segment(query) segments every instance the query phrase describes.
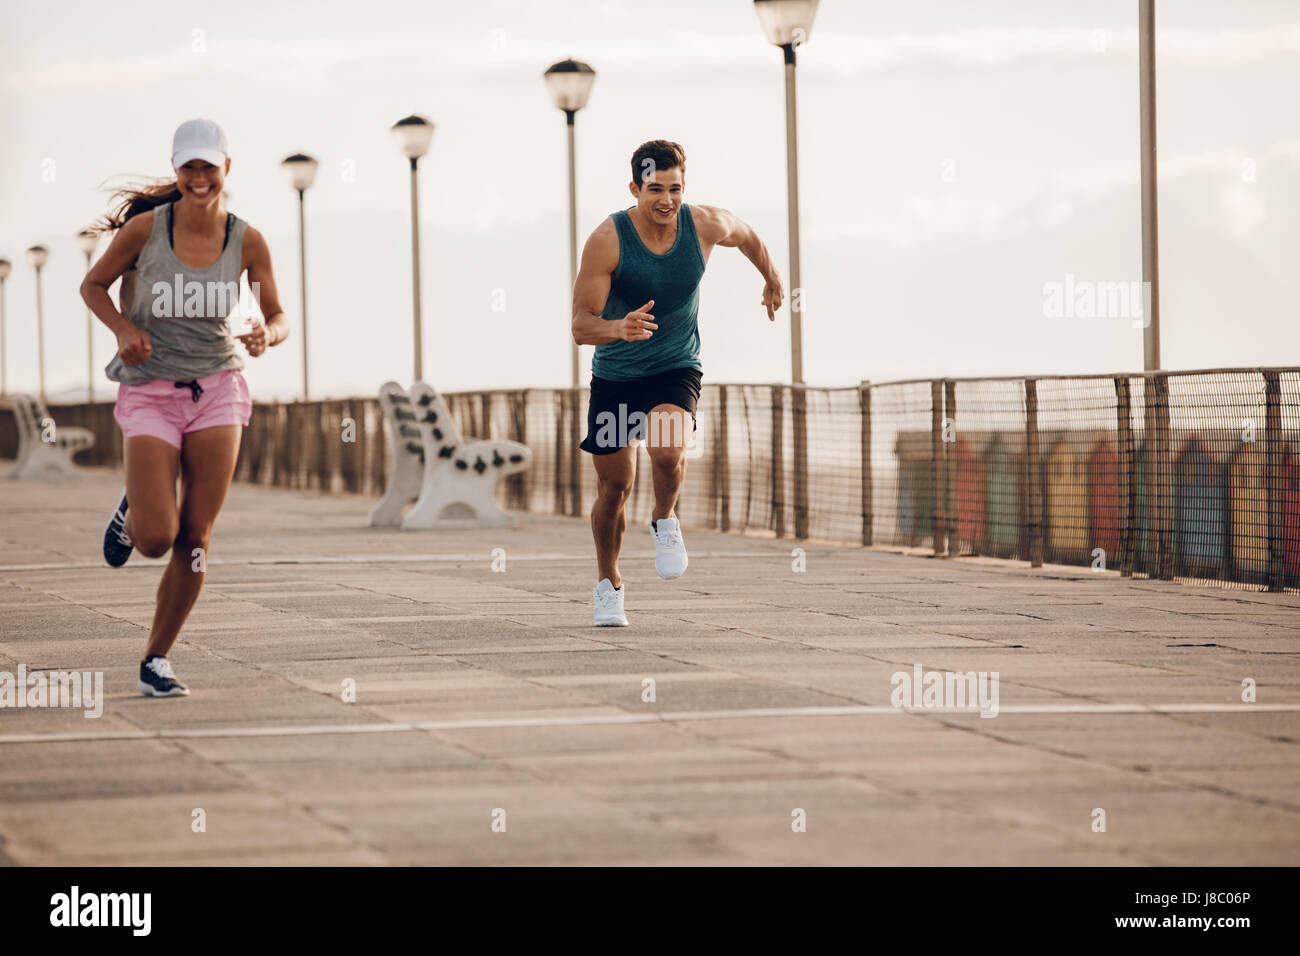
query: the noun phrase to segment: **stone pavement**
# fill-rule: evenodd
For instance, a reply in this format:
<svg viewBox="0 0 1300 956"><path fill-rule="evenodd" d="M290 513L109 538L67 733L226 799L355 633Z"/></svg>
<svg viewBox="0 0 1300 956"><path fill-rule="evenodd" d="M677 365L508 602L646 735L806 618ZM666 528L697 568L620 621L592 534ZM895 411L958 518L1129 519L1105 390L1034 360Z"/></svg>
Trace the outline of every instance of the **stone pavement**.
<svg viewBox="0 0 1300 956"><path fill-rule="evenodd" d="M22 864L1295 864L1300 853L1300 597L1121 579L1080 569L1042 569L806 544L806 571L792 569L794 543L686 530L692 566L676 583L657 579L646 529L630 528L624 558L630 629L590 627L594 567L585 520L531 516L505 531L404 533L365 527L370 499L235 485L215 531L205 590L171 658L192 697L148 700L134 690L162 562L134 558L120 571L101 565L98 537L122 486L119 473L89 468L74 484L0 484L0 669L103 671L103 717L57 708L0 708L0 861ZM912 670L998 672L998 715L891 707L892 675ZM1255 681L1257 701L1242 702L1244 680Z"/></svg>

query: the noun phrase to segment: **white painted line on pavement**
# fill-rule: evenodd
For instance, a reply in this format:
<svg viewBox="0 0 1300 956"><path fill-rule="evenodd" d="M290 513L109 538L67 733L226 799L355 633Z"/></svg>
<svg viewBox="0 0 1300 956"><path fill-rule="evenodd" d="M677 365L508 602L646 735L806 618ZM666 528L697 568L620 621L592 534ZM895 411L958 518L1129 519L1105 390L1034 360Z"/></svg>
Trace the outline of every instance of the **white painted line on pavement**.
<svg viewBox="0 0 1300 956"><path fill-rule="evenodd" d="M0 744L307 736L510 728L590 726L685 722L733 719L857 716L872 717L908 714L967 715L978 718L978 708L897 708L890 706L855 705L664 712L640 714L614 714L484 718L418 722L321 725L197 728L79 733L20 734L0 735ZM1300 704L1246 704L1180 703L1176 704L1041 704L1001 705L997 715L1107 715L1111 714L1152 715L1208 713L1300 713Z"/></svg>
<svg viewBox="0 0 1300 956"><path fill-rule="evenodd" d="M465 563L490 562L491 554L485 551L465 554L348 555L342 556L293 555L238 559L208 559L206 566L223 565L238 566L365 564L422 563ZM102 560L86 562L0 565L0 573L53 570L77 570L99 568L109 570ZM510 561L591 561L592 552L574 552L522 554L511 553ZM756 551L691 552L697 558L747 558L762 557L788 559L787 551L775 549ZM166 566L170 558L160 559L136 559L117 569L111 569L115 574L127 569ZM624 554L621 560L646 561L653 560L653 553L641 554Z"/></svg>

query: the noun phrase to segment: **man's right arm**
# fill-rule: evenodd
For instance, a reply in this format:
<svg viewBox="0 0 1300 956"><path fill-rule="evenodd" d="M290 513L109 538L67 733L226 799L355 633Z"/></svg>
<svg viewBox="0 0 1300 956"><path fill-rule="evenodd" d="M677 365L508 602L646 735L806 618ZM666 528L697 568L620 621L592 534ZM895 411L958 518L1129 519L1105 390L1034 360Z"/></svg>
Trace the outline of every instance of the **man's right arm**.
<svg viewBox="0 0 1300 956"><path fill-rule="evenodd" d="M619 241L614 221L610 216L590 236L584 248L579 271L573 290L573 312L571 325L574 341L579 345L600 345L619 340L637 341L650 338L657 326L652 315L645 310L654 305L652 300L619 320L606 320L601 316L611 289L612 275L619 262Z"/></svg>

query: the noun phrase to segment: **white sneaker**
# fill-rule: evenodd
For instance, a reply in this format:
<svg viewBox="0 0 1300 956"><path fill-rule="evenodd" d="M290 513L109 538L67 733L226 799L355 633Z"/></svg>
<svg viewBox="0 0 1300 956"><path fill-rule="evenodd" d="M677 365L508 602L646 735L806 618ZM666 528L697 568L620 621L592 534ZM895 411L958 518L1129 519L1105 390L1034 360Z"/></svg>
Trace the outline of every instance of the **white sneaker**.
<svg viewBox="0 0 1300 956"><path fill-rule="evenodd" d="M655 565L660 578L670 579L678 577L685 571L688 565L688 558L681 532L679 521L675 518L666 518L651 522L650 532L655 542L656 552Z"/></svg>
<svg viewBox="0 0 1300 956"><path fill-rule="evenodd" d="M625 592L623 587L613 588L610 578L603 578L593 591L594 603L594 626L606 626L624 627L629 625L624 611L624 600Z"/></svg>

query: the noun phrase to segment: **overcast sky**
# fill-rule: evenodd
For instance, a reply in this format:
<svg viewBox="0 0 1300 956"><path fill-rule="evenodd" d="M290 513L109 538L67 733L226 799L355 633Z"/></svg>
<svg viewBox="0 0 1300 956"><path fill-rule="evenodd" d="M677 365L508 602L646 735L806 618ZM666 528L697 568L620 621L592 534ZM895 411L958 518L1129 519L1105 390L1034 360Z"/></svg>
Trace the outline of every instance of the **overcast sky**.
<svg viewBox="0 0 1300 956"><path fill-rule="evenodd" d="M756 227L789 284L781 53L765 43L749 0L547 0L178 4L155 2L6 4L0 39L0 256L15 262L5 286L9 390L36 388L35 287L22 251L37 242L52 250L44 275L48 391L86 386L85 312L76 289L85 269L74 234L106 209L104 183L124 174L167 175L172 131L185 118L209 116L225 126L233 149L227 205L267 235L290 322L300 327L295 198L277 165L288 152L308 151L322 163L308 200L308 291L313 397L373 393L382 381L412 375L408 168L387 131L395 120L418 111L438 127L421 171L426 377L439 389L567 385L570 340L564 116L550 104L541 71L566 55L588 61L599 74L577 129L580 242L608 213L628 206L629 155L645 139L676 139L688 153L686 201L725 206ZM1140 280L1136 0L925 0L823 0L798 70L806 380L831 386L918 376L1140 370L1142 334L1129 319L1046 316L1045 284ZM1300 8L1283 0L1161 0L1157 22L1163 367L1300 364L1300 216ZM790 376L788 307L770 325L759 302L762 279L736 250L716 250L703 283L700 317L705 381L777 382ZM300 341L296 338L247 365L256 397L291 396L300 386ZM102 373L116 343L96 322L93 366L103 398L112 395Z"/></svg>

